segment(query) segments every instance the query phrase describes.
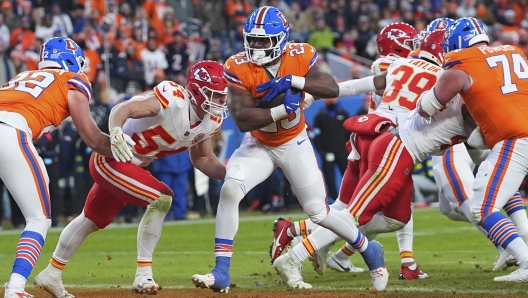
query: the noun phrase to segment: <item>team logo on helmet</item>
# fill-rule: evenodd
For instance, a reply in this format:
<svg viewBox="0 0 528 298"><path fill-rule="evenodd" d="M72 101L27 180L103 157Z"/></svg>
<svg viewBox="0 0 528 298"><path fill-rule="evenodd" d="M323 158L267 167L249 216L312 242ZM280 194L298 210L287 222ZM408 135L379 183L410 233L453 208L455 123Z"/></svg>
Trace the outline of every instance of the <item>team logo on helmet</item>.
<svg viewBox="0 0 528 298"><path fill-rule="evenodd" d="M403 31L399 29L395 28L394 28L387 32L387 38L392 39L390 40L395 40L402 37L408 37L408 35Z"/></svg>
<svg viewBox="0 0 528 298"><path fill-rule="evenodd" d="M211 83L212 81L211 77L209 73L204 67L200 67L195 70L193 74L194 79L198 80L199 81Z"/></svg>
<svg viewBox="0 0 528 298"><path fill-rule="evenodd" d="M435 30L440 29L447 29L448 26L448 22L444 20L439 20L433 29Z"/></svg>

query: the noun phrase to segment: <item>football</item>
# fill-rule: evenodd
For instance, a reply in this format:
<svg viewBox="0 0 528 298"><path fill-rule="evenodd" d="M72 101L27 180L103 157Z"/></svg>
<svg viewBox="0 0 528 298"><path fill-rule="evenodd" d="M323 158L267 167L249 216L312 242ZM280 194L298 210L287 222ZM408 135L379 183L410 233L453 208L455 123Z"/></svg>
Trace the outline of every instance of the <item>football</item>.
<svg viewBox="0 0 528 298"><path fill-rule="evenodd" d="M260 99L256 99L256 107L259 108L272 108L280 105L284 103L283 102L285 96L285 92L281 92L283 93L280 93L270 101L269 102L265 102ZM296 89L292 88L292 94L297 94L299 91Z"/></svg>

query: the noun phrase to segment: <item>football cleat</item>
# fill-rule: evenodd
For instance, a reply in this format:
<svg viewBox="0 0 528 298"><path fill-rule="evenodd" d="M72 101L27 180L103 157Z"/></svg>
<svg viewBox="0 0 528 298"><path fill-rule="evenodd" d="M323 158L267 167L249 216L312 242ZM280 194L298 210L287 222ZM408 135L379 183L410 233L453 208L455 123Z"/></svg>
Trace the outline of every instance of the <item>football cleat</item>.
<svg viewBox="0 0 528 298"><path fill-rule="evenodd" d="M314 255L309 257L312 263L312 265L315 271L320 275L324 275L326 268L326 260L328 253L331 248L336 243L332 243L330 244L325 246L317 250L314 254Z"/></svg>
<svg viewBox="0 0 528 298"><path fill-rule="evenodd" d="M334 255L336 254L332 254L326 261L326 264L328 268L341 272L345 272L360 273L365 271L365 269L357 267L356 268L348 257L345 261L341 260L340 260Z"/></svg>
<svg viewBox="0 0 528 298"><path fill-rule="evenodd" d="M496 277L495 276L494 281L518 282L527 282L528 280L528 269L524 268L520 268L507 275Z"/></svg>
<svg viewBox="0 0 528 298"><path fill-rule="evenodd" d="M281 277L286 284L289 289L311 289L312 285L304 282L301 271L302 270L302 266L294 264L294 262L289 253L277 258L272 265L277 272Z"/></svg>
<svg viewBox="0 0 528 298"><path fill-rule="evenodd" d="M405 280L424 279L429 277L429 275L428 274L420 270L420 268L417 264L417 268L414 270L409 269L408 267L403 264L402 263L399 275L399 279L401 280Z"/></svg>
<svg viewBox="0 0 528 298"><path fill-rule="evenodd" d="M45 291L52 295L52 297L57 298L76 298L72 294L68 293L64 286L60 277L52 277L46 269L37 275L34 279L34 284L37 289L40 289Z"/></svg>
<svg viewBox="0 0 528 298"><path fill-rule="evenodd" d="M389 275L385 265L384 254L382 247L380 243L376 241L370 241L368 246L366 250L360 253L362 256L369 269L370 274L372 282L374 287L377 291L381 291L385 289L388 282Z"/></svg>
<svg viewBox="0 0 528 298"><path fill-rule="evenodd" d="M509 267L517 265L517 261L505 250L504 249L500 249L497 257L497 261L494 264L494 268L493 266L492 271L500 271L505 269Z"/></svg>
<svg viewBox="0 0 528 298"><path fill-rule="evenodd" d="M5 289L4 298L34 298L34 296L26 292L25 291L24 289L20 289L16 290L15 289L11 289L8 287L8 283L5 284Z"/></svg>
<svg viewBox="0 0 528 298"><path fill-rule="evenodd" d="M131 290L135 293L140 294L155 295L160 291L162 290L162 286L157 284L154 280L152 276L136 276L133 285L133 289Z"/></svg>
<svg viewBox="0 0 528 298"><path fill-rule="evenodd" d="M272 243L270 246L270 251L271 263L273 264L276 259L280 256L285 247L291 244L292 239L287 233L288 228L291 226L291 221L281 218L279 218L274 221L273 226L273 231L274 233Z"/></svg>
<svg viewBox="0 0 528 298"><path fill-rule="evenodd" d="M196 274L191 277L192 282L194 283L196 287L203 288L207 288L211 289L216 292L224 293L228 293L230 285L230 278L229 274L223 274L216 271L217 277L216 278L213 272L204 275Z"/></svg>

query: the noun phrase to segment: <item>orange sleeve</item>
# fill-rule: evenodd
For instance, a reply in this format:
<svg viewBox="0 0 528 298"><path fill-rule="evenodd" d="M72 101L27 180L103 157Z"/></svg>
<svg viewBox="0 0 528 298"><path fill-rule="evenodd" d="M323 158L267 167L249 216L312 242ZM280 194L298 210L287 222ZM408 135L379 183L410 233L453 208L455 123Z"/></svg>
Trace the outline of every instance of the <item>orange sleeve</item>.
<svg viewBox="0 0 528 298"><path fill-rule="evenodd" d="M66 84L69 90L76 90L82 93L87 97L88 101L90 101L92 92L91 84L88 80L88 78L83 74L79 74L70 72L63 74L66 75L70 75L70 77L66 82Z"/></svg>

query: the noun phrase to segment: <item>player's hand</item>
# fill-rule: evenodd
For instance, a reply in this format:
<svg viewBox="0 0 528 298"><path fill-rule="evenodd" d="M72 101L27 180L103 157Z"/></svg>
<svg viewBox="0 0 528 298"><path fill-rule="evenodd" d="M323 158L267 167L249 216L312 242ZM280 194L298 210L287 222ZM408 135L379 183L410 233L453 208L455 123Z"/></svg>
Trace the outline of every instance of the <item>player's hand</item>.
<svg viewBox="0 0 528 298"><path fill-rule="evenodd" d="M284 105L288 114L290 114L294 112L299 108L302 101L302 93L303 92L299 91L295 94L291 94L291 89L287 89L283 102Z"/></svg>
<svg viewBox="0 0 528 298"><path fill-rule="evenodd" d="M129 146L134 146L135 142L127 135L123 133L122 129L119 127L115 127L110 129L110 135L111 149L113 157L116 161L121 162L128 162L132 160L133 155L132 151Z"/></svg>
<svg viewBox="0 0 528 298"><path fill-rule="evenodd" d="M292 75L288 75L286 76L278 77L271 80L265 83L258 85L256 90L258 94L268 90L268 91L261 100L268 102L275 98L279 94L291 88L292 86Z"/></svg>

